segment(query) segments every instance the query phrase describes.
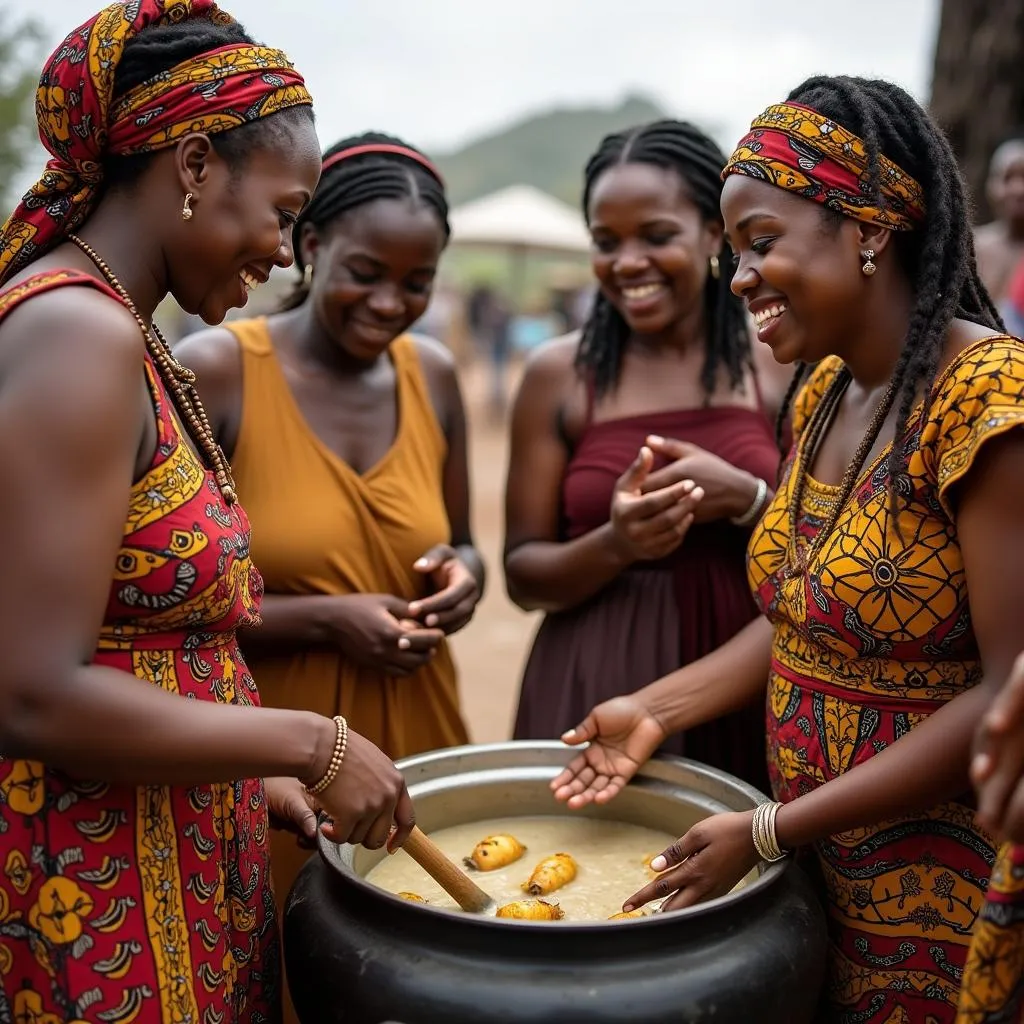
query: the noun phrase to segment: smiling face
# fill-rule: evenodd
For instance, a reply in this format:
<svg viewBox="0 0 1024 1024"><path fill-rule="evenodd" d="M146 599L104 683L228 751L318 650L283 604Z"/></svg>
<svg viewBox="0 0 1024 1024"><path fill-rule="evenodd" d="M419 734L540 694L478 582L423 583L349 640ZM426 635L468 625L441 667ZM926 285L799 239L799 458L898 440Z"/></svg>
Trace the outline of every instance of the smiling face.
<svg viewBox="0 0 1024 1024"><path fill-rule="evenodd" d="M861 272L863 248L883 249L884 241L866 244L864 234L881 230L846 217L831 218L820 204L744 175L732 174L726 179L721 200L727 235L737 259L731 290L743 299L756 322L758 339L769 346L779 363L814 362L830 354L842 354L844 336L855 332L866 307L865 292L872 280Z"/></svg>
<svg viewBox="0 0 1024 1024"><path fill-rule="evenodd" d="M288 133L289 144L255 149L234 169L218 156L214 148L199 141L191 162L201 182L195 189L192 218L178 223L174 251L168 254L171 293L183 309L210 324L220 323L231 308L245 306L249 289L267 280L274 266L286 267L292 264L291 230L296 218L308 201L320 175L319 147L312 123L298 125Z"/></svg>
<svg viewBox="0 0 1024 1024"><path fill-rule="evenodd" d="M303 241L306 261L314 267L310 296L319 324L348 356L367 363L376 359L426 311L446 237L437 212L411 198L375 200L344 213L326 229L308 228Z"/></svg>
<svg viewBox="0 0 1024 1024"><path fill-rule="evenodd" d="M718 253L722 244L722 228L716 221L706 221L692 200L680 175L669 169L643 163L626 163L607 169L596 181L590 195L588 219L592 242L592 266L602 291L636 334L660 334L701 309L710 257Z"/></svg>

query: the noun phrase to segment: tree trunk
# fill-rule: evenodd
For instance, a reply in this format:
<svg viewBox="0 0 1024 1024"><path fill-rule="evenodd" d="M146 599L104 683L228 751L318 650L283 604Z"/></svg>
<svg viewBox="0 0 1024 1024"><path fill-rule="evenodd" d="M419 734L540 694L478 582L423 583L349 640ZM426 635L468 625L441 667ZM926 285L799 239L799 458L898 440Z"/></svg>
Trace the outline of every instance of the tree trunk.
<svg viewBox="0 0 1024 1024"><path fill-rule="evenodd" d="M942 0L941 17L933 68L931 112L946 131L960 164L975 204L978 223L991 217L985 192L988 163L995 148L1008 137L1024 133L1024 0Z"/></svg>

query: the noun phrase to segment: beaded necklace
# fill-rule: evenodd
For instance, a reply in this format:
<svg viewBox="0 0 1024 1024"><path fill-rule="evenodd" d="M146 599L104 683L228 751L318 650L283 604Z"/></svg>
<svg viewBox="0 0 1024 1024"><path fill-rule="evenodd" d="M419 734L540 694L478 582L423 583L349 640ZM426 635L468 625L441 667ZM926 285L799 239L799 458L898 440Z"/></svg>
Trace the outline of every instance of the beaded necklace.
<svg viewBox="0 0 1024 1024"><path fill-rule="evenodd" d="M229 463L215 437L196 389L194 372L175 359L167 343L155 323L149 327L142 318L129 294L106 263L93 248L72 232L66 237L92 260L110 286L119 296L140 327L149 353L161 378L171 394L174 404L189 432L213 473L226 503L232 506L237 498Z"/></svg>
<svg viewBox="0 0 1024 1024"><path fill-rule="evenodd" d="M891 380L877 408L870 424L842 478L837 499L832 507L827 521L815 536L812 542L801 551L798 544L799 519L807 477L818 450L842 398L853 378L845 365L835 377L819 402L796 450L791 471L794 481L792 495L788 508L790 533L787 553L788 559L782 575L787 579L806 574L811 561L835 526L844 506L851 496L862 468L880 433L897 395L900 381L895 377Z"/></svg>

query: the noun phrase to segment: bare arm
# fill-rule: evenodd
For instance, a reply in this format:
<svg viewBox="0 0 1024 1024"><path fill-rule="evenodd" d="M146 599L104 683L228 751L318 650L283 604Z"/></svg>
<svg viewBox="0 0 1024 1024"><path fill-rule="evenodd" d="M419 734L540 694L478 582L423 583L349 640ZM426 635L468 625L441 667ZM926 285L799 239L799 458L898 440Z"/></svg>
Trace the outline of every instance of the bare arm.
<svg viewBox="0 0 1024 1024"><path fill-rule="evenodd" d="M887 749L820 788L783 807L776 822L779 842L787 848L924 808L968 791L968 771L972 741L981 718L1011 671L1019 648L1020 609L1024 606L1024 545L1019 541L1024 530L1024 431L1018 430L988 442L962 486L957 517L957 529L969 588L971 616L985 672L982 683L949 702Z"/></svg>
<svg viewBox="0 0 1024 1024"><path fill-rule="evenodd" d="M524 610L560 611L576 606L596 594L631 563L616 543L610 522L582 537L564 542L558 538L561 486L569 455L559 428L560 412L571 382L574 339L567 338L543 347L529 359L513 406L510 459L506 487L506 534L504 564L507 590L511 599Z"/></svg>
<svg viewBox="0 0 1024 1024"><path fill-rule="evenodd" d="M290 775L314 780L328 761L335 731L331 721L304 713L255 709L184 700L122 671L90 665L104 613L146 417L153 417L144 386L142 341L133 318L109 299L78 288L31 301L9 316L0 334L0 475L6 483L0 509L0 531L19 540L9 548L0 580L0 747L6 756L38 760L83 776L115 781L187 784L268 775Z"/></svg>

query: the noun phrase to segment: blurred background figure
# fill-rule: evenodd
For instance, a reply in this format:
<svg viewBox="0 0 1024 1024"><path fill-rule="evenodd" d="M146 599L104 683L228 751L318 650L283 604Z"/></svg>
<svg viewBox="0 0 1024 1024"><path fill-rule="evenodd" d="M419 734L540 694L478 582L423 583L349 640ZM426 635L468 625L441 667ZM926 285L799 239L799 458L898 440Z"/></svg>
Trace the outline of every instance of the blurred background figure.
<svg viewBox="0 0 1024 1024"><path fill-rule="evenodd" d="M975 238L979 275L1005 318L1012 308L1011 290L1015 276L1024 261L1024 133L1003 142L995 151L990 162L987 186L987 195L994 219L976 229Z"/></svg>

